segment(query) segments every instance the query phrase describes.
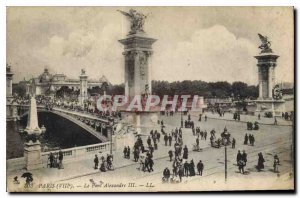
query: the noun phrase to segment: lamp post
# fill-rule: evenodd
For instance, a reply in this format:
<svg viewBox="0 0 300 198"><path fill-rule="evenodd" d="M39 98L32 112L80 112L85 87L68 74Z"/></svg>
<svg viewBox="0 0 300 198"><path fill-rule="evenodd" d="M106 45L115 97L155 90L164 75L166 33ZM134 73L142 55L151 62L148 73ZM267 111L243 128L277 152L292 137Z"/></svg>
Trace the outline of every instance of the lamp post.
<svg viewBox="0 0 300 198"><path fill-rule="evenodd" d="M227 141L225 138L224 140L225 148L224 146L225 152L225 182L227 182Z"/></svg>
<svg viewBox="0 0 300 198"><path fill-rule="evenodd" d="M110 119L112 118L107 119L109 120L108 126L109 124L108 128L108 132L110 136L110 155L112 155L112 148L113 150L112 146L113 142L112 142L113 128L112 129L113 121Z"/></svg>
<svg viewBox="0 0 300 198"><path fill-rule="evenodd" d="M183 121L182 108L182 99L181 102L181 109L180 107L181 111L181 128L183 128Z"/></svg>

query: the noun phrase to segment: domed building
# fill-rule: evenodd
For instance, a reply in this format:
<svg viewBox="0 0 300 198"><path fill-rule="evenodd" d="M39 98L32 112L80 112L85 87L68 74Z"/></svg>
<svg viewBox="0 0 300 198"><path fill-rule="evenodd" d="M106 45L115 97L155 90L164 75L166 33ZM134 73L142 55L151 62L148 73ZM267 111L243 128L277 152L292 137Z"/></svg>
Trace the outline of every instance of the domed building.
<svg viewBox="0 0 300 198"><path fill-rule="evenodd" d="M45 72L38 77L39 79L39 83L50 83L52 80L52 75L50 74L49 73L48 69L46 68L45 67L44 71Z"/></svg>
<svg viewBox="0 0 300 198"><path fill-rule="evenodd" d="M82 81L81 83L80 76L84 75L81 72L81 75L76 79L67 78L67 76L63 74L51 74L47 68L45 68L43 73L41 74L37 77L31 79L25 83L22 80L22 84L26 84L26 94L29 94L30 90L37 95L47 95L52 96L59 92L66 92L63 90L71 90L79 93L81 85ZM88 76L84 74L86 77L87 82L85 87L86 91L85 91L87 94L87 89L91 89L95 87L97 87L101 88L103 84L104 83L110 85L110 83L105 76L102 75L98 80L92 79L88 79ZM85 96L88 97L88 95Z"/></svg>

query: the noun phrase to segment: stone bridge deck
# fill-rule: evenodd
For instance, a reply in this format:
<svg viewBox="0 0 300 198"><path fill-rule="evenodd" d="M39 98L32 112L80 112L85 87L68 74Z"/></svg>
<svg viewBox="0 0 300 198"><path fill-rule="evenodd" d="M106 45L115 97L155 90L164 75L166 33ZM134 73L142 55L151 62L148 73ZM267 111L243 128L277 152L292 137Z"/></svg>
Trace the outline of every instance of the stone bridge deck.
<svg viewBox="0 0 300 198"><path fill-rule="evenodd" d="M39 112L47 112L55 114L64 118L76 124L97 138L102 142L108 142L109 130L106 135L103 134L102 127L108 127L110 121L82 112L73 111L59 108L56 107L51 110L47 110L46 111L45 106L39 105L38 107L37 105L38 111ZM18 105L18 107L24 108L22 109L26 111L19 116L22 117L28 114L27 108L28 110L29 106L27 105ZM100 127L101 129L99 132L96 127Z"/></svg>

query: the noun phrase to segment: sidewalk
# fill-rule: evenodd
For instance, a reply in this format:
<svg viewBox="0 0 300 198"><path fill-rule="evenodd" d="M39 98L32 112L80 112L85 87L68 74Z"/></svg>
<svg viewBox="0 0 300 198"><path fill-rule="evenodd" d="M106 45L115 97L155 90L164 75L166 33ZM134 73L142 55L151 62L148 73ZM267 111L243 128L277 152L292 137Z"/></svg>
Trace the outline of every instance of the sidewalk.
<svg viewBox="0 0 300 198"><path fill-rule="evenodd" d="M90 155L82 156L73 161L69 161L64 164L64 169L51 168L44 166L44 168L39 169L30 171L33 175L35 183L43 183L47 182L48 183L67 180L70 179L93 174L100 172L99 169L95 170L94 167L94 160L95 154ZM114 163L115 169L122 168L128 166L134 166L139 167L139 163L134 161L132 151L131 149L131 154L130 159L125 159L123 156L123 151L113 151L114 159ZM172 146L164 146L163 136L162 135L158 144L158 150L154 150L154 160L158 160L164 158L168 158L168 150L174 150L174 141L172 142ZM19 170L7 170L7 181L13 180L16 175L21 181L21 175L27 171L25 169ZM190 129L183 129L183 138L186 139L186 142L192 142L187 144L191 146L194 141L184 136L188 136L192 133ZM110 152L104 152L97 154L100 162L101 155L105 157ZM200 146L201 148L208 147L205 142L201 142ZM146 140L148 136L142 136L144 145L147 145ZM175 128L170 126L165 127L170 129L167 130L172 130L169 128Z"/></svg>

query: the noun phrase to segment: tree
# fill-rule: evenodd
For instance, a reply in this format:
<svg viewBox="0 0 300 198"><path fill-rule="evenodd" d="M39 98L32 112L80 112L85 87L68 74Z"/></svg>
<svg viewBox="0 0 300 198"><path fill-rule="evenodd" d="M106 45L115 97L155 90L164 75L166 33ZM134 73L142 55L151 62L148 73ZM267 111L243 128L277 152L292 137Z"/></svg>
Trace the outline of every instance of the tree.
<svg viewBox="0 0 300 198"><path fill-rule="evenodd" d="M231 87L232 91L233 95L234 93L235 98L240 99L244 99L248 97L247 94L247 84L243 82L233 82Z"/></svg>

